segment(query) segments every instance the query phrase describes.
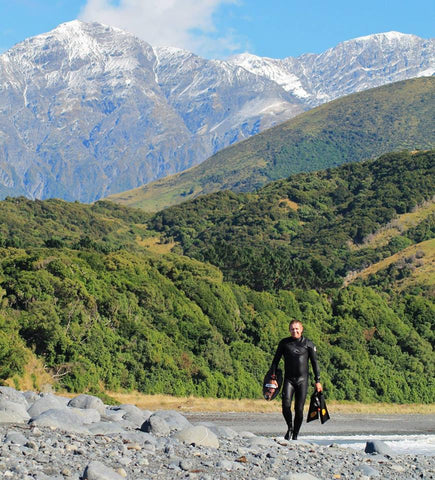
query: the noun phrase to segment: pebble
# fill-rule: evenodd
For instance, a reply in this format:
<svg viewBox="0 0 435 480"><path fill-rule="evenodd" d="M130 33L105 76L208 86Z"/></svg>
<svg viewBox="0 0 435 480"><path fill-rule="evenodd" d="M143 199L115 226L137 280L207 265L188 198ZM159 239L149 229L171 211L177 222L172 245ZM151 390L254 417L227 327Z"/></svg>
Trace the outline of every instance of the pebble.
<svg viewBox="0 0 435 480"><path fill-rule="evenodd" d="M367 480L379 478L387 480L435 479L432 457L420 455L396 455L383 444L368 445L368 453L342 448L338 445L322 446L302 441L287 441L282 438L262 437L249 432L238 433L231 429L217 426L209 422L195 425L190 423L178 412L160 410L156 412L142 411L133 405L110 407L91 395L81 395L66 403L64 398L51 395L24 394L8 387L0 387L1 414L0 431L0 476L6 479L35 480L177 480L206 480L210 479L237 480L260 478L267 480L303 480L350 479ZM51 421L34 421L42 418ZM28 413L30 420L23 420Z"/></svg>

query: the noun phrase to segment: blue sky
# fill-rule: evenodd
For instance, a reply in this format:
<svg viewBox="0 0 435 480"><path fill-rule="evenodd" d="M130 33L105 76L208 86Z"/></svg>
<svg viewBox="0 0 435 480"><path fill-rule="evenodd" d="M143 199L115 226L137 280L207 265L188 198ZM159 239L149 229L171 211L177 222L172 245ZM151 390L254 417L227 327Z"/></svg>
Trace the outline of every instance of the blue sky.
<svg viewBox="0 0 435 480"><path fill-rule="evenodd" d="M61 23L77 19L100 22L120 27L135 34L153 45L171 45L180 47L209 58L224 58L232 54L247 51L256 55L277 58L300 55L304 53L319 53L343 41L366 35L394 30L404 33L412 33L424 38L434 37L435 13L435 0L367 0L363 1L335 0L294 1L290 0L63 0L0 0L0 53L29 37L49 31Z"/></svg>

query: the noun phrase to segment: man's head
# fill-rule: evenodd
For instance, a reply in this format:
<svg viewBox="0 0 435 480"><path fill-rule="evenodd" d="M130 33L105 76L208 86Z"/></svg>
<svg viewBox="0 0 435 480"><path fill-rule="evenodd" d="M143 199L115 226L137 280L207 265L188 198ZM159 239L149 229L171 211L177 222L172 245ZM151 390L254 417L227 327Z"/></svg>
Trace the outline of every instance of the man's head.
<svg viewBox="0 0 435 480"><path fill-rule="evenodd" d="M297 320L292 320L289 325L289 329L291 337L297 339L301 338L303 331L303 326L301 322Z"/></svg>

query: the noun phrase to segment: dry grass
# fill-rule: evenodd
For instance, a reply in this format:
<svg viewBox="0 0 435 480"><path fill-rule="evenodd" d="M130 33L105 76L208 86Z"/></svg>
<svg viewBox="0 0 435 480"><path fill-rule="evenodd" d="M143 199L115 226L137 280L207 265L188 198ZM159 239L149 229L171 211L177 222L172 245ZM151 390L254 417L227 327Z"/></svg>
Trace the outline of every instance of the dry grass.
<svg viewBox="0 0 435 480"><path fill-rule="evenodd" d="M164 395L145 395L138 392L126 393L106 392L113 398L122 403L134 404L143 409L155 410L160 409L166 409L177 410L181 412L243 412L266 413L277 413L281 412L281 406L279 400L268 402L262 399L246 399L236 400L192 397L175 397ZM328 409L332 412L340 413L375 414L435 414L435 405L413 404L408 404L404 405L383 403L364 404L353 402L334 402L328 402Z"/></svg>
<svg viewBox="0 0 435 480"><path fill-rule="evenodd" d="M345 284L349 284L358 278L364 279L371 275L376 273L381 270L386 268L393 263L404 261L408 258L414 258L412 263L415 267L411 275L403 279L396 287L400 290L415 284L419 284L431 287L435 285L435 239L431 239L409 247L368 267L360 272L354 273L346 279ZM415 259L417 251L423 252L424 256L420 259Z"/></svg>
<svg viewBox="0 0 435 480"><path fill-rule="evenodd" d="M298 210L299 206L296 202L289 200L291 199L285 198L283 198L279 200L279 204L281 205L284 204L293 210Z"/></svg>
<svg viewBox="0 0 435 480"><path fill-rule="evenodd" d="M377 248L387 245L390 240L395 237L400 235L409 229L414 227L435 213L435 203L434 198L425 202L421 205L415 208L413 212L407 213L400 215L385 226L381 228L376 232L368 236L361 245L356 245L352 243L350 246L353 250L357 250L368 247Z"/></svg>
<svg viewBox="0 0 435 480"><path fill-rule="evenodd" d="M154 253L160 254L164 254L169 253L174 246L175 246L175 242L165 243L160 243L160 237L150 237L142 239L137 238L136 240L139 245L148 249Z"/></svg>
<svg viewBox="0 0 435 480"><path fill-rule="evenodd" d="M27 390L41 391L50 390L54 382L52 377L44 368L42 361L31 354L25 367L23 376L15 376L6 380L5 385L24 391Z"/></svg>

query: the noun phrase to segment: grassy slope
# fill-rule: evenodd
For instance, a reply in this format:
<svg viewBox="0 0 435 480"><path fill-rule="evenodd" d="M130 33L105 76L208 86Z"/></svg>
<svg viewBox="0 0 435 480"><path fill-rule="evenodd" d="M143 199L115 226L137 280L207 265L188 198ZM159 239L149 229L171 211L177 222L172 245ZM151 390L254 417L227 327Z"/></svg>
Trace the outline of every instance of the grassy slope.
<svg viewBox="0 0 435 480"><path fill-rule="evenodd" d="M346 163L375 157L384 153L396 150L433 148L435 141L432 127L433 119L435 78L419 78L388 85L344 97L304 113L287 122L223 150L196 167L136 189L108 197L114 202L137 207L149 211L156 211L206 193L227 189L235 191L251 191L273 180L286 177L297 172L318 170Z"/></svg>

